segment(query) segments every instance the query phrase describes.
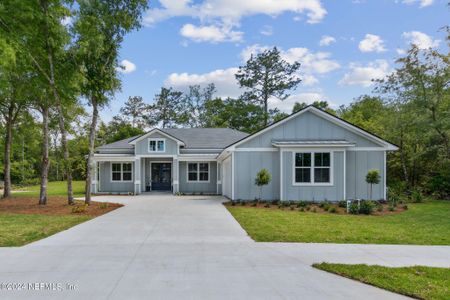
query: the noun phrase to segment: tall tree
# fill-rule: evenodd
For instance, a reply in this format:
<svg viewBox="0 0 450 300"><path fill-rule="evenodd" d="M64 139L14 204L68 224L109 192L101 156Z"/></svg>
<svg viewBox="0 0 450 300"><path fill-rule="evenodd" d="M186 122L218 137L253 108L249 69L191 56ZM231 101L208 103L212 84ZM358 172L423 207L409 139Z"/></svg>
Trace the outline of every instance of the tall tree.
<svg viewBox="0 0 450 300"><path fill-rule="evenodd" d="M92 0L90 1L79 1L78 15L75 21L74 27L79 61L82 66L84 79L82 86L82 93L88 100L89 104L92 108L92 115L89 133L89 151L86 170L86 190L85 203L90 205L91 197L91 187L92 165L95 143L95 132L97 128L98 110L108 103L109 99L120 86L120 82L117 76L118 58L118 53L125 34L139 27L142 15L147 7L147 0L118 0L113 3L109 1Z"/></svg>
<svg viewBox="0 0 450 300"><path fill-rule="evenodd" d="M283 59L278 49L275 47L251 57L247 62L245 66L241 66L235 76L241 88L247 89L243 95L244 99L248 100L260 105L264 108L264 126L268 125L269 117L268 101L270 97L275 97L281 100L285 100L289 95L289 91L296 88L301 81L298 73L300 66L299 62L290 63Z"/></svg>
<svg viewBox="0 0 450 300"><path fill-rule="evenodd" d="M315 107L323 110L333 114L336 114L336 112L332 109L327 101L320 101L315 100L311 105ZM294 113L308 106L308 104L304 102L295 102L294 107L293 105L292 113Z"/></svg>
<svg viewBox="0 0 450 300"><path fill-rule="evenodd" d="M156 95L154 103L151 107L151 113L147 116L156 123L160 123L162 128L175 127L176 125L186 123L188 119L186 112L182 107L183 94L181 92L173 90L172 88L168 88L162 87L160 93Z"/></svg>
<svg viewBox="0 0 450 300"><path fill-rule="evenodd" d="M149 113L150 106L144 102L143 98L139 96L134 96L128 98L127 102L125 102L124 106L120 109L121 117L127 120L131 119L131 123L132 127L136 128L143 129L148 126L148 120L147 116Z"/></svg>
<svg viewBox="0 0 450 300"><path fill-rule="evenodd" d="M206 116L205 111L205 103L213 99L216 89L214 84L210 83L205 87L203 89L198 85L189 86L189 91L184 95L183 100L183 104L180 108L183 116L183 111L186 118L186 125L190 127L205 127L205 122L204 117Z"/></svg>

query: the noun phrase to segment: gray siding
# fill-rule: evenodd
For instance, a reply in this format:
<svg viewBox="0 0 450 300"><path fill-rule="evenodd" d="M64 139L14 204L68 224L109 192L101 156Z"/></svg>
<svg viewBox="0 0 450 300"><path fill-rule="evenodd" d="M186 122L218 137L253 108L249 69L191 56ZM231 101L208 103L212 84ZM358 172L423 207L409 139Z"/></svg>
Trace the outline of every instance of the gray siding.
<svg viewBox="0 0 450 300"><path fill-rule="evenodd" d="M179 192L184 193L198 193L213 194L217 194L217 166L216 162L209 162L210 166L209 178L209 182L187 182L187 162L182 160L179 164Z"/></svg>
<svg viewBox="0 0 450 300"><path fill-rule="evenodd" d="M331 201L338 201L344 199L344 184L343 180L344 164L344 151L335 151L333 158L333 186L301 186L293 185L293 170L294 166L293 161L293 152L283 152L283 200L292 200L296 201L300 200L313 201L322 201L326 200Z"/></svg>
<svg viewBox="0 0 450 300"><path fill-rule="evenodd" d="M268 200L279 199L279 185L280 181L279 176L279 152L235 152L235 179L234 177L235 185L235 192L234 199L247 200L254 200L256 196L259 199L260 189L254 183L256 175L260 170L264 168L268 170L272 177L272 179L270 183L262 188L262 200Z"/></svg>
<svg viewBox="0 0 450 300"><path fill-rule="evenodd" d="M111 182L111 162L100 162L100 179L98 189L98 193L125 193L134 192L134 167L135 169L134 163L132 163L133 167L133 181L127 182Z"/></svg>
<svg viewBox="0 0 450 300"><path fill-rule="evenodd" d="M251 139L238 146L238 148L271 147L272 140L277 139L345 139L356 144L357 147L378 147L380 146L362 137L310 112L305 112L299 116L286 122Z"/></svg>
<svg viewBox="0 0 450 300"><path fill-rule="evenodd" d="M347 167L346 170L347 174L346 179L346 193L348 199L369 199L369 186L365 181L365 176L370 169L375 169L379 170L381 178L379 183L381 184L373 185L373 199L375 200L384 199L384 151L347 151L346 162Z"/></svg>
<svg viewBox="0 0 450 300"><path fill-rule="evenodd" d="M135 151L136 155L153 155L157 156L172 155L176 155L178 152L178 144L172 139L158 133L154 133L149 136L136 143L135 147ZM153 138L158 138L165 139L165 152L149 152L148 149L149 143L148 139L152 139Z"/></svg>
<svg viewBox="0 0 450 300"><path fill-rule="evenodd" d="M231 199L232 195L232 185L231 187L232 181L232 168L231 163L232 159L230 155L228 158L221 162L222 170L222 190L223 188L222 194L227 197Z"/></svg>

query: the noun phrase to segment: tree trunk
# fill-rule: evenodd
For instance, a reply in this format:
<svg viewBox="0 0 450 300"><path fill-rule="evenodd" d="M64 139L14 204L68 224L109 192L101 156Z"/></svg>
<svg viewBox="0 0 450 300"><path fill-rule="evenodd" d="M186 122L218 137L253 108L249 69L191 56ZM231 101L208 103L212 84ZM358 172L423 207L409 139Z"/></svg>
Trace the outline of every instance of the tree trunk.
<svg viewBox="0 0 450 300"><path fill-rule="evenodd" d="M6 123L6 127L4 151L4 185L3 198L11 197L11 177L10 173L11 169L11 152L12 138L13 116L13 106L11 105L8 110L8 115L5 119Z"/></svg>
<svg viewBox="0 0 450 300"><path fill-rule="evenodd" d="M92 119L90 128L89 139L89 152L87 160L86 176L85 195L85 204L89 205L91 201L91 188L92 166L92 158L94 154L95 142L95 134L98 115L98 105L95 97L94 96L91 98L91 102L93 109Z"/></svg>
<svg viewBox="0 0 450 300"><path fill-rule="evenodd" d="M41 108L42 110L43 123L42 126L43 133L42 150L41 174L40 192L39 201L39 205L46 205L47 201L47 185L48 181L49 161L49 137L48 126L49 108L45 106Z"/></svg>

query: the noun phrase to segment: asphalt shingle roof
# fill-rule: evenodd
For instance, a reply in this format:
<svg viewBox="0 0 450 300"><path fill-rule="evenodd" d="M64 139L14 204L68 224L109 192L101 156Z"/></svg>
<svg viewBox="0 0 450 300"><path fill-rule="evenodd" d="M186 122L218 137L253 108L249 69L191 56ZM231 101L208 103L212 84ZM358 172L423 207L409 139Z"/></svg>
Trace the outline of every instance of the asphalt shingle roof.
<svg viewBox="0 0 450 300"><path fill-rule="evenodd" d="M165 129L159 129L162 131L184 142L186 146L184 148L199 149L222 149L231 144L249 135L243 132L228 128L167 128ZM98 147L98 150L107 149L132 149L135 147L128 143L140 136L136 136L131 138L126 139Z"/></svg>

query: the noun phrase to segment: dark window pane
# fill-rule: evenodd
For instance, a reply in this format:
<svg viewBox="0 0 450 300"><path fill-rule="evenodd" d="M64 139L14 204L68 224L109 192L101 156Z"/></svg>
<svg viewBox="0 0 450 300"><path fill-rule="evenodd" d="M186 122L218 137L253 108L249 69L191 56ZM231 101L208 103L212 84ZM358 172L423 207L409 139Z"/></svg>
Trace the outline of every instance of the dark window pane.
<svg viewBox="0 0 450 300"><path fill-rule="evenodd" d="M116 171L120 172L121 170L121 164L113 163L112 166L112 170L113 172Z"/></svg>
<svg viewBox="0 0 450 300"><path fill-rule="evenodd" d="M200 172L199 177L200 175L200 181L208 181L209 174L206 172Z"/></svg>
<svg viewBox="0 0 450 300"><path fill-rule="evenodd" d="M311 153L296 153L295 156L295 166L300 167L307 167L311 166Z"/></svg>
<svg viewBox="0 0 450 300"><path fill-rule="evenodd" d="M329 167L330 165L330 153L315 153L315 162L314 160L315 166L320 166Z"/></svg>
<svg viewBox="0 0 450 300"><path fill-rule="evenodd" d="M112 175L112 180L115 181L121 181L121 173L119 172L113 172Z"/></svg>
<svg viewBox="0 0 450 300"><path fill-rule="evenodd" d="M295 182L300 183L308 183L311 181L310 172L311 169L309 168L296 168L295 171Z"/></svg>
<svg viewBox="0 0 450 300"><path fill-rule="evenodd" d="M191 181L197 181L197 173L193 172L192 173L188 173L188 180Z"/></svg>
<svg viewBox="0 0 450 300"><path fill-rule="evenodd" d="M199 166L200 171L204 171L208 172L209 167L208 163L200 163Z"/></svg>
<svg viewBox="0 0 450 300"><path fill-rule="evenodd" d="M193 171L197 171L197 163L189 163L188 166L188 170L189 172Z"/></svg>
<svg viewBox="0 0 450 300"><path fill-rule="evenodd" d="M124 172L123 175L123 180L126 181L131 181L132 179L132 173L130 172Z"/></svg>
<svg viewBox="0 0 450 300"><path fill-rule="evenodd" d="M132 164L130 163L125 163L127 164L123 164L123 169L124 173L126 171L131 171L132 169Z"/></svg>
<svg viewBox="0 0 450 300"><path fill-rule="evenodd" d="M150 151L156 151L156 141L150 141L149 144Z"/></svg>
<svg viewBox="0 0 450 300"><path fill-rule="evenodd" d="M164 151L164 141L158 141L158 151Z"/></svg>
<svg viewBox="0 0 450 300"><path fill-rule="evenodd" d="M314 173L314 181L317 183L326 183L330 182L330 169L328 168L315 168Z"/></svg>

